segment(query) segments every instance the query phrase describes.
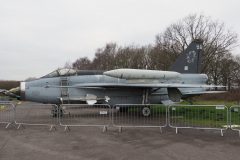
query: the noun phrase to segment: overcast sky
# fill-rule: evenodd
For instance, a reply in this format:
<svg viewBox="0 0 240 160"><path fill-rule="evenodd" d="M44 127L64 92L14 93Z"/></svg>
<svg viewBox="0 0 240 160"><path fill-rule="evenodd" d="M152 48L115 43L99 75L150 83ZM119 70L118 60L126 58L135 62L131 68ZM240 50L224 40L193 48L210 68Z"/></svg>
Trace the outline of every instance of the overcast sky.
<svg viewBox="0 0 240 160"><path fill-rule="evenodd" d="M225 23L227 27L240 35L240 0L172 0L0 0L0 79L11 80L23 80L29 77L40 77L50 72L59 67L63 67L66 61L74 61L80 57L87 56L92 59L97 48L102 47L108 42L115 42L120 45L136 44L137 45L146 45L154 42L156 34L162 32L167 26L192 13L201 13L214 19ZM234 54L240 54L240 48L234 49Z"/></svg>

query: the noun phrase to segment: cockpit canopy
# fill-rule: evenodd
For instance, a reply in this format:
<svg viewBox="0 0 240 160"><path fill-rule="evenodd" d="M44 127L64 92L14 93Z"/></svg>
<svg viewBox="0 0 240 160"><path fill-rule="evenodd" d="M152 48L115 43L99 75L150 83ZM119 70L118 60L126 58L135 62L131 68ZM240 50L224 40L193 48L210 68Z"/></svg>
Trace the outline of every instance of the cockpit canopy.
<svg viewBox="0 0 240 160"><path fill-rule="evenodd" d="M93 70L78 70L66 68L61 68L63 69L58 69L40 78L46 78L61 77L71 76L86 75L102 75L103 73L103 71Z"/></svg>

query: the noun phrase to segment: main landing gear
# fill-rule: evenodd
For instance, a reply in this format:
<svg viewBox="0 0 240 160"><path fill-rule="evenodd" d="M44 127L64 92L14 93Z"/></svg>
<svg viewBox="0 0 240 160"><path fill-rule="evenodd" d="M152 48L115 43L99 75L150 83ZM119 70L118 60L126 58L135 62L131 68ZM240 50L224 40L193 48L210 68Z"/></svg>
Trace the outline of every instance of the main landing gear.
<svg viewBox="0 0 240 160"><path fill-rule="evenodd" d="M145 117L149 117L151 113L150 107L143 107L142 110L142 115Z"/></svg>
<svg viewBox="0 0 240 160"><path fill-rule="evenodd" d="M59 106L61 105L53 105L52 108L51 112L52 116L52 117L57 118L58 116L62 117L63 113L63 109Z"/></svg>
<svg viewBox="0 0 240 160"><path fill-rule="evenodd" d="M149 93L149 89L144 89L143 91L142 104L147 104L148 102ZM145 117L149 117L151 115L151 111L149 106L143 106L142 109L142 115Z"/></svg>

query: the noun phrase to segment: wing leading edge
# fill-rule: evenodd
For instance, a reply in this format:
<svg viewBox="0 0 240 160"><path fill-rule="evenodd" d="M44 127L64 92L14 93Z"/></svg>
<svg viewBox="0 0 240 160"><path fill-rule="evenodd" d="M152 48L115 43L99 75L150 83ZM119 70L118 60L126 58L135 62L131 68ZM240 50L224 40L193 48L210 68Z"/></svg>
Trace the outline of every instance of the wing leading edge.
<svg viewBox="0 0 240 160"><path fill-rule="evenodd" d="M141 84L133 83L135 84L119 83L80 83L82 84L78 84L70 86L63 86L51 85L47 85L46 88L82 88L102 88L217 88L215 87L221 88L226 86L205 85L193 84L189 84L171 83L167 83L149 84Z"/></svg>

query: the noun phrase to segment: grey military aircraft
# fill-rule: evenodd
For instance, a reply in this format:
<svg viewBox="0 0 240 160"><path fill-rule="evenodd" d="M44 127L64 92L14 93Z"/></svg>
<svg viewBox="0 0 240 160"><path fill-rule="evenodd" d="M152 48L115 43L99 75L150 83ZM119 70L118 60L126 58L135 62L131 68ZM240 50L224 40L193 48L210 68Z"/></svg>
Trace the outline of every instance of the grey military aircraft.
<svg viewBox="0 0 240 160"><path fill-rule="evenodd" d="M202 40L194 40L183 53L177 59L175 63L171 66L170 71L149 70L141 69L118 69L107 71L91 71L68 69L65 68L56 70L36 80L21 82L20 86L21 92L21 99L26 100L43 103L51 103L55 104L70 103L76 103L95 104L97 103L114 105L115 104L169 104L178 102L183 98L209 93L217 93L214 91L207 91L210 88L219 86L207 85L208 78L206 74L200 74L201 59L203 44Z"/></svg>

